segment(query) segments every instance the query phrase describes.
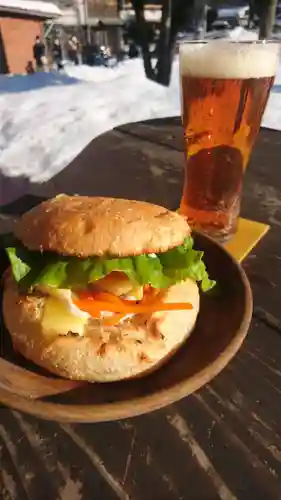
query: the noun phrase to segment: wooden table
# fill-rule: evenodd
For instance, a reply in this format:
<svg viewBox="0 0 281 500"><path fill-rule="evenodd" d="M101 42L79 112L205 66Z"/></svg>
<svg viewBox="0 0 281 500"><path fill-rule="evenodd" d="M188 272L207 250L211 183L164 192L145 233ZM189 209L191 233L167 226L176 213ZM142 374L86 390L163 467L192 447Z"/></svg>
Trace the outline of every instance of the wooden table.
<svg viewBox="0 0 281 500"><path fill-rule="evenodd" d="M113 499L154 500L212 500L217 499L268 500L281 498L281 339L280 304L281 264L281 133L263 129L260 134L246 177L242 216L270 223L271 231L246 260L244 265L253 286L255 309L250 333L238 355L214 381L196 394L163 410L145 416L113 423L89 425L60 425L36 419L5 408L0 409L0 499L35 500L109 500ZM30 186L33 192L50 195L60 192L122 196L151 201L176 209L181 193L183 171L182 132L179 119L165 119L120 127L97 138L63 171L45 186ZM39 200L31 196L27 196L10 205L2 208L2 214L19 214Z"/></svg>

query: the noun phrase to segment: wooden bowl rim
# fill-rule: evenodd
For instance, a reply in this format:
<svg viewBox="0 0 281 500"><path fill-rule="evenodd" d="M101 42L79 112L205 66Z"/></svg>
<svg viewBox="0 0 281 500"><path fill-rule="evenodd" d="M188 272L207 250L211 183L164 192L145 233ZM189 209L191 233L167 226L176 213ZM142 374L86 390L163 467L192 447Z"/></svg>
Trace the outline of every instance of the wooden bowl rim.
<svg viewBox="0 0 281 500"><path fill-rule="evenodd" d="M219 247L221 251L225 253L236 267L245 291L245 303L243 319L233 339L215 360L189 378L176 383L167 389L162 389L152 394L137 397L121 402L118 401L104 404L81 405L75 404L64 404L59 403L42 401L38 399L24 397L0 386L0 402L14 409L19 410L43 419L61 422L86 423L90 423L123 419L140 415L162 408L179 400L198 390L221 372L238 351L247 333L251 321L253 309L253 300L251 287L245 272L242 267L230 253L220 244L205 235L200 234L200 238L206 239L210 243ZM0 366L6 360L0 357Z"/></svg>

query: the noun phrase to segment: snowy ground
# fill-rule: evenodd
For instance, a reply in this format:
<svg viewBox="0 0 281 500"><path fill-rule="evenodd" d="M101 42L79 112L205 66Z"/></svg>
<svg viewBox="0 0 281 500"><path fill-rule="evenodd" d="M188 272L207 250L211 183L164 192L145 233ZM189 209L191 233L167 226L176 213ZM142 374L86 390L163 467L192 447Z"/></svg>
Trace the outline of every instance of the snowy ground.
<svg viewBox="0 0 281 500"><path fill-rule="evenodd" d="M0 205L26 193L28 182L45 182L63 169L93 138L120 124L153 118L179 115L180 110L179 95L178 60L174 62L172 78L169 89L146 80L141 59L122 63L113 68L68 67L66 76L55 73L21 76L0 76ZM272 128L281 129L281 66L264 116L263 125ZM247 34L235 31L232 38L254 38L253 33Z"/></svg>
<svg viewBox="0 0 281 500"><path fill-rule="evenodd" d="M120 124L157 117L173 116L179 114L179 99L176 63L174 69L172 83L168 89L146 79L144 73L141 60L124 62L114 69L82 67L68 69L70 76L43 74L0 78L0 172L6 176L27 176L31 182L45 182L60 171L95 137ZM1 204L5 203L12 193L8 192L0 177L0 192ZM17 184L17 189L12 196L18 196L25 187L21 182L13 183L13 187Z"/></svg>

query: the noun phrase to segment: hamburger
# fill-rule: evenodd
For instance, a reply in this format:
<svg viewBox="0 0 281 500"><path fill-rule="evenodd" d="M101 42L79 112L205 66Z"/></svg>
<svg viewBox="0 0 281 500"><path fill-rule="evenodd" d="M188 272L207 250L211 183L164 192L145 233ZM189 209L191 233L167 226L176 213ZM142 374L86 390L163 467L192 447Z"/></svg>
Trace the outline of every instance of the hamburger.
<svg viewBox="0 0 281 500"><path fill-rule="evenodd" d="M24 214L16 225L13 236L5 248L11 264L4 277L3 311L4 320L11 337L14 348L26 358L55 374L66 378L94 382L106 382L138 377L155 369L166 361L179 348L192 332L199 312L199 286L203 292L215 285L209 278L202 259L203 253L193 249L193 241L188 224L183 216L156 205L139 201L99 197L70 196L62 194L42 203Z"/></svg>

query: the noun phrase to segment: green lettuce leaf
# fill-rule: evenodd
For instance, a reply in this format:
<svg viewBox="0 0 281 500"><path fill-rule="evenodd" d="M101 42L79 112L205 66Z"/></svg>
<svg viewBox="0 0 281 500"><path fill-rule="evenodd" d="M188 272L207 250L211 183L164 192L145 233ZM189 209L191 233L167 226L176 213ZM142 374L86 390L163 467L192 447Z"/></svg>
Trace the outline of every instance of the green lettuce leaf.
<svg viewBox="0 0 281 500"><path fill-rule="evenodd" d="M149 284L156 288L165 288L189 278L199 282L203 291L207 291L215 285L214 281L210 280L203 260L203 252L193 250L193 238L187 237L183 244L164 253L154 254L143 254L138 256L122 258L101 258L95 257L84 259L73 257L63 257L53 253L32 252L21 246L5 248L11 264L14 279L24 287L31 288L37 285L47 285L59 288L73 288L82 287L99 280L113 271L120 271L126 274L133 283L142 285Z"/></svg>
<svg viewBox="0 0 281 500"><path fill-rule="evenodd" d="M19 282L30 272L31 268L18 254L19 253L17 248L8 247L6 250L11 265L14 278L17 282Z"/></svg>

